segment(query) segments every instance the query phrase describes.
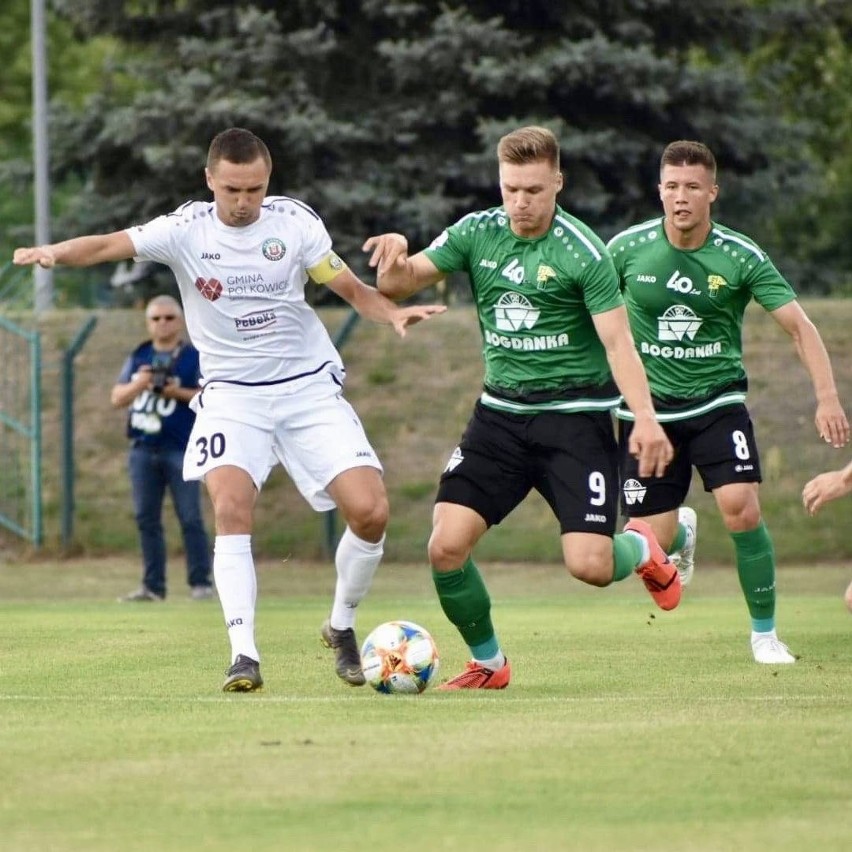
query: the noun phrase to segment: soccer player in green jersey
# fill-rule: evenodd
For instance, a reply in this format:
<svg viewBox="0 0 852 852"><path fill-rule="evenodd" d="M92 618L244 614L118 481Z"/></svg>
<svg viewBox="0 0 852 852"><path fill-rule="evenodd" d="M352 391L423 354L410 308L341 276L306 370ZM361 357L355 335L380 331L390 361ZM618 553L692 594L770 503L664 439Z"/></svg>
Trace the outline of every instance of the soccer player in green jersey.
<svg viewBox="0 0 852 852"><path fill-rule="evenodd" d="M633 413L623 407L617 410L622 451L622 505L626 516L647 521L688 580L694 560L696 517L693 510L684 506L694 465L707 491L712 493L734 545L738 575L752 621L751 645L755 662L769 664L792 663L796 660L775 633L776 580L773 544L761 515L758 493L761 471L752 422L745 404L747 383L742 354L742 331L745 307L754 298L793 339L799 356L810 375L817 400L815 424L821 438L839 448L849 440L849 424L838 397L829 358L818 331L802 309L793 290L760 247L749 238L711 220L711 206L718 196L715 156L703 143L679 140L667 146L661 158L659 191L665 215L624 230L607 244L620 276L632 332L649 380L658 417L675 449L675 458L662 477L650 479L639 470L627 448L635 425Z"/></svg>
<svg viewBox="0 0 852 852"><path fill-rule="evenodd" d="M501 522L534 488L541 493L560 522L564 562L573 577L601 587L637 572L661 609L673 609L681 598L679 577L646 523L638 520L615 536L618 496L617 451L611 413L623 394L636 422L629 447L645 477L661 474L671 458L671 448L655 416L646 379L632 339L614 266L600 239L586 225L557 206L556 197L562 186L558 142L548 129L527 126L502 137L497 148L502 206L469 214L444 231L427 249L409 257L407 240L400 234L384 234L365 241L381 292L395 299L404 298L459 270L467 272L478 312L485 366L485 386L459 445L451 454L438 488L428 552L440 604L470 649L472 658L464 672L442 685L441 689L506 688L512 673L494 632L489 594L471 555L475 545L491 525Z"/></svg>
<svg viewBox="0 0 852 852"><path fill-rule="evenodd" d="M825 472L818 475L812 479L804 486L802 496L803 504L810 515L815 515L824 504L852 493L852 461L843 468ZM852 581L845 591L845 602L848 609L852 612Z"/></svg>

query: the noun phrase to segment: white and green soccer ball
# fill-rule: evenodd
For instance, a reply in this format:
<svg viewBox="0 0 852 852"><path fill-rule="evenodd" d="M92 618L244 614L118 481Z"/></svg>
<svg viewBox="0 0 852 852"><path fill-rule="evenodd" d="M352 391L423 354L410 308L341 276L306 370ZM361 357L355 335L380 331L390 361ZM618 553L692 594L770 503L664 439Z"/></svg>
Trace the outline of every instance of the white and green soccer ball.
<svg viewBox="0 0 852 852"><path fill-rule="evenodd" d="M366 638L361 649L362 666L367 683L382 694L417 694L423 692L439 671L439 656L434 640L427 630L411 621L397 620L384 623L375 628Z"/></svg>

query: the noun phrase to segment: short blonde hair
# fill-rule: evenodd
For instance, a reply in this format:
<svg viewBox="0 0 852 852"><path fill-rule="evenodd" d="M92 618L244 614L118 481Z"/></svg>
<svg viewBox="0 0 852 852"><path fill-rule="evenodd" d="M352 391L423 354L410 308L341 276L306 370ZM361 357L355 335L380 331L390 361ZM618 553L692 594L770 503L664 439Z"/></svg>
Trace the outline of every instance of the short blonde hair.
<svg viewBox="0 0 852 852"><path fill-rule="evenodd" d="M535 162L546 161L558 171L560 166L560 151L558 142L553 132L546 128L538 126L529 126L520 128L505 135L500 139L497 148L498 161L518 165L522 165Z"/></svg>

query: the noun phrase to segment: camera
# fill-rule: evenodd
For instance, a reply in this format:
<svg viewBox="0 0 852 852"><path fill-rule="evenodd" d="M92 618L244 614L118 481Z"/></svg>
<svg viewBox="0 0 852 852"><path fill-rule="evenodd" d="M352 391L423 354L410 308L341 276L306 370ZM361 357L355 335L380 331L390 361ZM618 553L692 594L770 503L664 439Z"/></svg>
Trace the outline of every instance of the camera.
<svg viewBox="0 0 852 852"><path fill-rule="evenodd" d="M161 394L165 386L167 381L173 374L174 363L175 359L171 352L154 352L151 365L152 391L157 394Z"/></svg>

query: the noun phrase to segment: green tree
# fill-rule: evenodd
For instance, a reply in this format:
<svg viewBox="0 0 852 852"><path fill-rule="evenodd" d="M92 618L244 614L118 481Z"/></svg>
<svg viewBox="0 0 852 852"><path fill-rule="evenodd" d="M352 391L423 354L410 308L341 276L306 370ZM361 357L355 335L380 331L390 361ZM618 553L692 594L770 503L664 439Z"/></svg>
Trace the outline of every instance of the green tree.
<svg viewBox="0 0 852 852"><path fill-rule="evenodd" d="M504 131L524 123L551 125L561 139L567 180L563 203L607 235L633 220L657 213L657 163L662 147L674 138L701 138L715 149L728 184L722 205L727 223L762 222L746 189L760 175L762 186L785 186L786 175L800 172L797 153L766 157L767 141L793 133L792 118L759 101L744 62L758 45L777 38L782 19L745 0L707 0L699 5L662 0L547 2L543 0L338 0L240 3L150 0L54 0L57 7L83 36L110 35L133 47L104 70L104 81L81 110L70 104L57 110L54 120L55 169L60 180L79 179L82 190L60 225L68 232L119 227L169 209L202 192L201 173L207 140L226 125L247 125L269 142L276 165L271 191L301 196L324 216L340 250L357 265L364 235L386 229L404 230L418 246L467 208L497 203L494 143ZM136 80L138 90L115 85L115 78Z"/></svg>
<svg viewBox="0 0 852 852"><path fill-rule="evenodd" d="M794 0L760 0L757 5L776 17L775 35L749 57L750 76L762 98L798 124L797 142L805 165L790 176L790 182L796 186L792 199L777 193L769 226L775 242L784 244L787 258L802 289L812 292L852 292L852 248L848 236L852 228L852 5L846 0L817 0L803 4ZM774 148L791 145L789 138L775 142Z"/></svg>

